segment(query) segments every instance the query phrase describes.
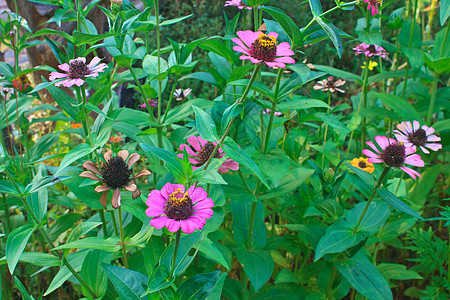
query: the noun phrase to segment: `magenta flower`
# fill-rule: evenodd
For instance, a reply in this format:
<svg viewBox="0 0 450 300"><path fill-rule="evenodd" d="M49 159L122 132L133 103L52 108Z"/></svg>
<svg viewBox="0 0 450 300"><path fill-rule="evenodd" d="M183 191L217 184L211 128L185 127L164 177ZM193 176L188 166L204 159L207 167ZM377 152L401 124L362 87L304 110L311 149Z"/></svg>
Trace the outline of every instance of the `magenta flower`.
<svg viewBox="0 0 450 300"><path fill-rule="evenodd" d="M245 8L251 11L252 7L247 5L243 2L240 0L231 0L229 1L225 1L225 5L223 6L234 6L239 8L237 9L241 9Z"/></svg>
<svg viewBox="0 0 450 300"><path fill-rule="evenodd" d="M70 87L74 85L80 86L84 84L86 77L97 77L99 74L99 72L104 72L104 69L108 67L105 63L97 64L102 60L98 57L94 57L88 65L86 65L86 58L82 57L77 57L79 58L69 60L69 64L65 63L58 66L59 68L68 73L51 72L49 78L50 81L54 81L56 79L67 78L67 79L56 83L55 86L59 86L62 85L66 87Z"/></svg>
<svg viewBox="0 0 450 300"><path fill-rule="evenodd" d="M148 101L148 103L151 107L155 107L156 106L158 102L157 100L152 100L152 99ZM145 103L141 104L140 107L144 109L147 108L147 104Z"/></svg>
<svg viewBox="0 0 450 300"><path fill-rule="evenodd" d="M247 59L255 64L264 62L268 67L273 67L286 68L285 63L294 64L295 60L291 57L294 53L289 43L283 42L277 45L277 40L278 34L274 32L271 32L266 35L260 31L254 32L250 30L238 31L236 35L240 38L233 38L232 41L238 45L233 47L233 50L243 53L240 57L241 61Z"/></svg>
<svg viewBox="0 0 450 300"><path fill-rule="evenodd" d="M376 136L375 139L381 151L371 142L366 142L375 152L375 153L367 149L362 150L363 154L369 157L368 162L371 163L382 163L391 168L398 168L404 171L415 179L415 176L421 177L421 175L416 171L404 165L406 164L418 167L424 167L424 162L418 154L411 154L416 151L411 147L407 147L401 142L397 142L396 140L382 136Z"/></svg>
<svg viewBox="0 0 450 300"><path fill-rule="evenodd" d="M399 142L403 142L406 147L411 147L416 151L416 147L420 147L424 153L429 154L430 152L425 148L428 148L434 151L437 151L442 148L442 145L438 143L433 143L441 140L441 138L433 134L435 130L434 128L423 125L421 128L419 122L415 120L412 124L408 121L406 122L402 122L397 125L398 130L394 130L395 136Z"/></svg>
<svg viewBox="0 0 450 300"><path fill-rule="evenodd" d="M184 151L184 148L190 157L189 158L190 163L193 164L193 169L196 170L197 169L207 162L213 151L217 143L212 143L205 140L199 136L192 136L187 139L189 145L185 144L180 145L179 150ZM231 159L226 159L224 163L221 166L218 171L222 173L226 173L230 170L239 170L239 164ZM214 157L215 158L222 158L225 154L219 146L219 148ZM183 153L176 155L183 159Z"/></svg>
<svg viewBox="0 0 450 300"><path fill-rule="evenodd" d="M361 54L365 54L367 58L368 57L377 56L384 58L382 59L386 59L386 56L389 55L383 47L376 45L370 44L372 45L368 45L364 43L361 43L361 44L352 49L356 51L355 55Z"/></svg>
<svg viewBox="0 0 450 300"><path fill-rule="evenodd" d="M165 226L171 232L176 232L181 228L183 232L189 234L193 233L196 229L201 230L206 223L206 219L210 219L214 212L211 208L215 205L212 200L207 194L203 188L192 185L186 192L184 185L168 183L160 190L154 190L150 193L146 202L148 206L145 213L149 216L154 218L149 223L157 229L160 229Z"/></svg>
<svg viewBox="0 0 450 300"><path fill-rule="evenodd" d="M264 111L263 109L263 114L271 114L271 110L269 109L265 109ZM280 116L283 114L280 112L274 112L274 116Z"/></svg>
<svg viewBox="0 0 450 300"><path fill-rule="evenodd" d="M374 16L379 13L379 7L378 7L381 2L380 0L364 0L365 3L368 3L368 5L367 9L370 10L371 10L371 14Z"/></svg>

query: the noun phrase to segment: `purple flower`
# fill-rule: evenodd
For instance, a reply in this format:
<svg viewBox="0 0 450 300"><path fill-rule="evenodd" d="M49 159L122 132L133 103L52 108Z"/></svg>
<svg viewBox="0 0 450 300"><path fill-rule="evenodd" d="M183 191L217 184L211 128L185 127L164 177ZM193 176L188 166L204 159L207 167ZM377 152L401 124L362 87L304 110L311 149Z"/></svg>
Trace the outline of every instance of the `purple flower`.
<svg viewBox="0 0 450 300"><path fill-rule="evenodd" d="M74 85L80 86L84 84L86 77L95 77L99 76L99 72L104 72L104 69L108 67L105 63L97 64L102 60L98 57L94 57L88 65L86 65L86 58L82 57L77 57L79 58L69 60L69 64L65 63L58 66L59 68L68 73L51 72L50 75L49 80L52 81L63 78L68 78L64 80L56 83L55 86L59 86L62 85L66 87L70 87Z"/></svg>
<svg viewBox="0 0 450 300"><path fill-rule="evenodd" d="M383 136L376 136L375 139L381 151L371 142L365 142L376 152L366 149L362 150L363 154L369 157L368 162L371 163L382 163L391 168L398 168L404 171L414 179L422 176L416 171L404 165L406 164L419 167L424 167L424 162L418 154L411 154L416 151L411 147L406 147L402 142L398 142L394 139Z"/></svg>
<svg viewBox="0 0 450 300"><path fill-rule="evenodd" d="M254 32L250 30L238 31L236 35L240 38L233 38L232 41L238 45L233 47L233 50L243 53L240 57L241 60L249 60L255 64L264 62L267 66L285 68L285 63L294 64L295 60L291 57L294 53L289 43L283 42L277 45L277 41L278 33L272 32L265 34L260 31Z"/></svg>
<svg viewBox="0 0 450 300"><path fill-rule="evenodd" d="M185 90L180 89L176 89L173 94L173 96L175 96L177 101L180 101L186 99L188 95L190 95L192 91L193 90L189 88L187 89L183 89Z"/></svg>
<svg viewBox="0 0 450 300"><path fill-rule="evenodd" d="M434 151L437 151L442 148L442 145L438 143L433 143L441 140L441 138L433 134L435 130L434 128L423 125L421 128L419 122L415 120L412 124L409 121L403 122L397 125L398 130L394 130L395 136L399 142L403 142L406 147L412 147L415 151L417 147L420 147L424 153L429 154L430 152L425 148L428 148Z"/></svg>
<svg viewBox="0 0 450 300"><path fill-rule="evenodd" d="M158 101L156 100L151 99L151 100L148 101L148 104L153 107L155 107L157 105ZM147 104L145 103L141 104L140 107L144 109L147 108Z"/></svg>
<svg viewBox="0 0 450 300"><path fill-rule="evenodd" d="M269 109L265 109L264 111L263 109L263 114L271 114L271 110ZM274 116L280 116L283 114L280 112L274 112Z"/></svg>
<svg viewBox="0 0 450 300"><path fill-rule="evenodd" d="M378 56L384 58L382 59L386 59L386 56L389 55L383 47L376 45L370 44L372 45L368 45L364 43L361 43L361 44L352 49L356 51L355 55L361 54L365 54L367 57Z"/></svg>
<svg viewBox="0 0 450 300"><path fill-rule="evenodd" d="M234 6L239 8L240 9L247 8L245 9L251 10L252 8L251 6L247 6L245 3L240 0L231 0L229 1L225 1L225 7L228 6Z"/></svg>
<svg viewBox="0 0 450 300"><path fill-rule="evenodd" d="M190 157L189 158L190 163L193 164L193 169L196 170L208 161L209 157L211 156L212 152L217 144L209 142L205 140L199 136L192 136L187 139L189 145L185 144L180 145L179 150L184 151L184 148ZM218 170L219 172L224 173L228 172L230 170L239 170L239 164L231 159L226 159L225 161ZM219 146L219 148L214 157L215 158L220 158L224 156L223 150ZM183 159L183 153L176 155Z"/></svg>
<svg viewBox="0 0 450 300"><path fill-rule="evenodd" d="M160 190L154 190L150 193L146 202L148 207L145 213L150 217L154 217L149 223L157 229L165 227L171 232L176 232L181 228L184 233L189 234L193 233L196 229L201 230L206 223L206 219L210 219L214 212L211 208L215 205L212 200L203 188L193 185L186 191L185 185L168 183Z"/></svg>
<svg viewBox="0 0 450 300"><path fill-rule="evenodd" d="M368 5L367 9L370 10L371 10L371 14L374 16L379 13L379 7L378 7L381 2L381 0L364 0L365 3L368 3Z"/></svg>

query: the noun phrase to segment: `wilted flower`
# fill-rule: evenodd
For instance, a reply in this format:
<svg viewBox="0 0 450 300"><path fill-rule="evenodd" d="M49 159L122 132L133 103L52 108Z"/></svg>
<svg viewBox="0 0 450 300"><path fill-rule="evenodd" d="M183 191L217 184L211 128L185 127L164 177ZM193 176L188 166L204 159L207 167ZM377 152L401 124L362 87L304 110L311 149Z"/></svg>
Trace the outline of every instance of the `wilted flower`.
<svg viewBox="0 0 450 300"><path fill-rule="evenodd" d="M86 58L82 57L77 57L79 58L69 60L69 64L65 63L58 66L59 68L68 73L51 72L48 80L53 81L56 79L67 78L67 79L56 83L55 86L59 86L62 85L66 87L70 87L74 85L80 86L84 84L86 77L95 77L99 76L99 72L104 72L104 69L108 67L105 63L97 64L102 60L98 57L94 57L88 65L86 65Z"/></svg>
<svg viewBox="0 0 450 300"><path fill-rule="evenodd" d="M243 2L240 0L231 0L229 1L225 1L225 7L228 6L234 6L239 8L240 9L247 8L245 9L251 10L252 8L252 7L247 5Z"/></svg>
<svg viewBox="0 0 450 300"><path fill-rule="evenodd" d="M151 175L151 172L147 170L142 170L135 176L131 178L132 173L131 169L135 162L140 159L140 155L136 153L131 154L130 156L128 150L122 150L118 152L117 157L112 157L112 151L105 152L104 157L106 162L101 171L98 168L92 161L86 161L82 166L90 171L83 171L79 176L82 177L86 177L103 183L103 185L95 187L95 191L103 193L100 199L101 204L106 208L107 202L107 191L113 188L112 205L115 209L121 206L120 188L124 188L132 193L133 200L140 196L140 191L133 180L143 176Z"/></svg>
<svg viewBox="0 0 450 300"><path fill-rule="evenodd" d="M189 160L192 165L193 163L193 170L197 169L207 162L211 155L217 143L212 143L205 140L199 136L192 136L187 139L189 145L183 144L179 147L179 150L184 151L186 148L186 152L190 155ZM231 159L226 159L225 161L218 170L219 172L224 173L228 172L230 170L239 170L239 164ZM214 158L220 158L224 156L223 150L219 146L218 150L214 156ZM176 155L183 159L183 153Z"/></svg>
<svg viewBox="0 0 450 300"><path fill-rule="evenodd" d="M183 89L185 90L180 89L176 89L173 94L174 97L176 97L176 100L179 101L186 99L188 95L190 95L192 91L193 90L189 88L187 89Z"/></svg>
<svg viewBox="0 0 450 300"><path fill-rule="evenodd" d="M269 109L265 109L264 111L263 109L263 114L271 114L271 110ZM280 116L283 114L280 112L274 112L274 116Z"/></svg>
<svg viewBox="0 0 450 300"><path fill-rule="evenodd" d="M405 166L406 164L418 167L424 167L424 162L418 154L411 154L416 151L411 147L407 147L401 142L397 142L396 140L382 136L376 136L375 139L381 151L371 142L366 142L375 152L375 153L367 149L362 150L363 154L369 157L368 162L373 163L382 163L391 168L398 168L404 171L415 179L416 176L421 177L417 171Z"/></svg>
<svg viewBox="0 0 450 300"><path fill-rule="evenodd" d="M352 49L356 51L355 55L361 54L365 54L368 57L377 56L381 57L385 59L387 55L389 55L383 47L374 44L368 45L364 43L361 43L361 44Z"/></svg>
<svg viewBox="0 0 450 300"><path fill-rule="evenodd" d="M397 125L398 130L394 130L395 136L399 142L403 142L406 147L411 147L416 151L416 147L420 147L424 153L429 154L430 152L425 148L428 148L434 151L437 151L442 148L442 145L438 143L433 143L440 141L441 138L433 134L435 130L434 128L423 125L421 128L419 122L415 120L411 125L411 121L402 122Z"/></svg>
<svg viewBox="0 0 450 300"><path fill-rule="evenodd" d="M359 158L355 158L350 162L352 166L360 169L369 173L373 173L374 171L374 166L372 163L368 162L368 159L361 157Z"/></svg>
<svg viewBox="0 0 450 300"><path fill-rule="evenodd" d="M285 68L285 63L294 64L295 60L291 57L294 53L289 43L283 42L277 45L277 40L278 34L274 32L271 32L266 35L260 31L254 32L250 30L238 31L236 35L240 38L233 38L232 41L238 45L233 47L233 50L243 53L240 57L241 61L247 59L255 64L264 62L267 66Z"/></svg>
<svg viewBox="0 0 450 300"><path fill-rule="evenodd" d="M370 10L371 10L371 14L374 16L379 13L379 7L377 7L381 4L381 0L364 0L364 3L368 3L368 5L367 9Z"/></svg>
<svg viewBox="0 0 450 300"><path fill-rule="evenodd" d="M13 87L19 90L19 91L23 91L27 89L30 85L30 81L29 81L27 76L25 75L23 75L18 78L17 78L12 81L13 85Z"/></svg>
<svg viewBox="0 0 450 300"><path fill-rule="evenodd" d="M369 61L368 65L366 61L364 61L363 66L360 67L363 69L367 68L371 71L374 70L372 69L378 65L378 63L373 61Z"/></svg>
<svg viewBox="0 0 450 300"><path fill-rule="evenodd" d="M82 126L82 124L80 123L75 123L71 124L71 127L74 129L81 128Z"/></svg>
<svg viewBox="0 0 450 300"><path fill-rule="evenodd" d="M206 219L210 219L214 212L211 208L215 205L212 200L203 188L192 185L186 192L186 188L180 184L166 183L161 190L153 190L149 195L146 203L148 207L146 211L147 216L154 217L149 223L157 229L160 229L165 226L171 232L176 232L181 228L184 233L190 234L196 230L201 230L206 223Z"/></svg>
<svg viewBox="0 0 450 300"><path fill-rule="evenodd" d="M116 143L116 144L121 142L123 139L121 137L117 136L113 136L109 138L109 141L112 143Z"/></svg>
<svg viewBox="0 0 450 300"><path fill-rule="evenodd" d="M318 81L316 85L313 86L314 90L321 90L325 92L329 92L327 91L333 92L338 91L342 93L345 93L345 91L337 87L344 85L346 81L339 79L335 81L335 78L332 76L327 77L329 78L319 81Z"/></svg>

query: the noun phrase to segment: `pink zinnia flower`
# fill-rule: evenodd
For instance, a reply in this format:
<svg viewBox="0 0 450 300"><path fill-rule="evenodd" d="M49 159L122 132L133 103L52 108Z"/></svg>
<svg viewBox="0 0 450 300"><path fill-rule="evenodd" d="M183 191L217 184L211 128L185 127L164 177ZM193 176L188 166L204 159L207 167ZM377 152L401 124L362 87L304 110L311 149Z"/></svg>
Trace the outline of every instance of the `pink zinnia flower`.
<svg viewBox="0 0 450 300"><path fill-rule="evenodd" d="M364 43L361 43L361 44L352 49L356 51L355 55L361 54L365 54L367 57L378 56L384 58L382 59L386 59L386 56L389 55L383 47L376 45L370 44L372 45L368 45Z"/></svg>
<svg viewBox="0 0 450 300"><path fill-rule="evenodd" d="M269 109L265 109L264 111L263 109L263 114L271 114L271 110ZM280 112L274 112L274 116L280 116L283 114Z"/></svg>
<svg viewBox="0 0 450 300"><path fill-rule="evenodd" d="M415 176L421 177L421 175L416 171L404 165L406 164L418 167L424 167L424 162L418 154L411 154L416 151L411 147L407 147L401 142L397 142L396 140L382 136L376 136L375 139L381 151L371 142L366 142L375 152L375 153L367 149L362 150L363 154L369 157L368 162L371 163L382 163L391 168L398 168L404 171L415 179Z"/></svg>
<svg viewBox="0 0 450 300"><path fill-rule="evenodd" d="M374 16L379 13L379 9L378 6L381 2L381 0L364 0L365 3L368 3L368 5L367 9L370 10L371 10L371 14Z"/></svg>
<svg viewBox="0 0 450 300"><path fill-rule="evenodd" d="M247 8L245 9L251 10L252 8L251 6L247 6L245 3L240 0L231 0L229 1L225 1L225 7L228 6L234 6L239 8L240 9Z"/></svg>
<svg viewBox="0 0 450 300"><path fill-rule="evenodd" d="M189 160L192 165L193 163L193 169L195 170L205 164L211 155L217 143L214 142L212 143L205 140L199 136L192 136L187 139L189 145L185 144L180 145L179 150L184 151L186 148L186 152L190 155ZM226 173L230 170L239 170L239 164L231 159L226 159L224 163L221 166L218 171L222 173ZM220 146L214 157L215 158L222 158L225 154ZM176 155L183 159L183 153Z"/></svg>
<svg viewBox="0 0 450 300"><path fill-rule="evenodd" d="M233 38L232 41L238 45L233 47L233 49L238 52L245 53L239 57L243 60L247 59L256 64L264 62L267 66L285 68L285 63L294 64L295 60L291 57L294 53L289 43L283 42L277 45L277 40L278 34L274 32L271 32L266 35L260 31L254 32L250 30L238 31L236 35L240 38Z"/></svg>
<svg viewBox="0 0 450 300"><path fill-rule="evenodd" d="M99 74L99 72L104 72L104 69L108 67L105 63L97 64L102 60L98 57L94 57L88 65L86 65L86 58L82 57L77 57L79 58L69 60L69 64L65 63L58 66L59 68L68 73L51 72L48 80L53 81L56 79L67 78L67 79L56 83L55 86L59 86L62 85L66 87L70 87L74 85L80 86L84 84L86 77L97 77Z"/></svg>
<svg viewBox="0 0 450 300"><path fill-rule="evenodd" d="M160 229L165 226L171 232L176 232L181 228L183 232L189 234L193 233L196 229L201 230L206 223L206 219L210 219L214 212L211 208L215 205L212 200L207 194L203 188L193 185L185 192L185 185L168 183L160 190L153 190L149 195L146 203L148 207L146 211L147 216L154 217L149 223L157 229Z"/></svg>
<svg viewBox="0 0 450 300"><path fill-rule="evenodd" d="M438 143L433 143L441 140L441 138L433 134L435 130L434 128L423 125L421 128L419 122L415 120L412 124L408 121L406 122L402 122L397 125L398 130L394 130L395 136L398 141L404 143L406 147L411 147L416 151L416 147L420 147L424 153L429 154L430 152L425 148L428 148L434 151L437 151L442 148L442 145Z"/></svg>

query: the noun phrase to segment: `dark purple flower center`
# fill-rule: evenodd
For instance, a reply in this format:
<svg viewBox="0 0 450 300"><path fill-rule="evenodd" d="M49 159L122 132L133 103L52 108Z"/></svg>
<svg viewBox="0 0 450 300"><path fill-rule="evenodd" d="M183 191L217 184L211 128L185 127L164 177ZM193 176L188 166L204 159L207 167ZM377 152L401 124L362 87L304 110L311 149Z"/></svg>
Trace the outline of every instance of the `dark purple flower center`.
<svg viewBox="0 0 450 300"><path fill-rule="evenodd" d="M373 54L377 53L376 48L376 46L372 44L370 46L369 44L368 51L371 53L375 53Z"/></svg>
<svg viewBox="0 0 450 300"><path fill-rule="evenodd" d="M121 157L112 157L106 164L102 169L102 174L103 180L107 186L114 189L121 188L129 184L130 177L132 173L125 162Z"/></svg>
<svg viewBox="0 0 450 300"><path fill-rule="evenodd" d="M205 145L198 154L199 162L200 160L200 165L203 165L210 157L215 147L213 143L209 142L205 144ZM220 155L218 151L217 151L214 156L214 158L220 158Z"/></svg>
<svg viewBox="0 0 450 300"><path fill-rule="evenodd" d="M250 55L251 56L259 60L266 61L273 61L273 60L276 56L277 42L275 37L266 35L267 34L260 34L258 38L256 40L252 45L249 51Z"/></svg>
<svg viewBox="0 0 450 300"><path fill-rule="evenodd" d="M366 163L363 161L359 161L358 165L359 167L359 168L363 169L367 167Z"/></svg>
<svg viewBox="0 0 450 300"><path fill-rule="evenodd" d="M412 133L408 135L408 140L413 144L416 146L424 146L427 140L427 138L425 130L421 128L419 128L419 129Z"/></svg>
<svg viewBox="0 0 450 300"><path fill-rule="evenodd" d="M79 60L75 60L70 63L69 70L69 78L74 79L82 78L91 73L91 71L83 61Z"/></svg>
<svg viewBox="0 0 450 300"><path fill-rule="evenodd" d="M385 163L387 165L392 168L397 168L402 167L404 163L406 158L405 147L402 143L393 143L395 144L391 144L386 147L381 155L381 157Z"/></svg>
<svg viewBox="0 0 450 300"><path fill-rule="evenodd" d="M170 194L165 205L165 209L164 210L166 215L172 219L177 220L185 220L192 216L193 212L193 205L192 201L189 197L187 192L183 193L182 194L181 189L177 189L171 194Z"/></svg>

